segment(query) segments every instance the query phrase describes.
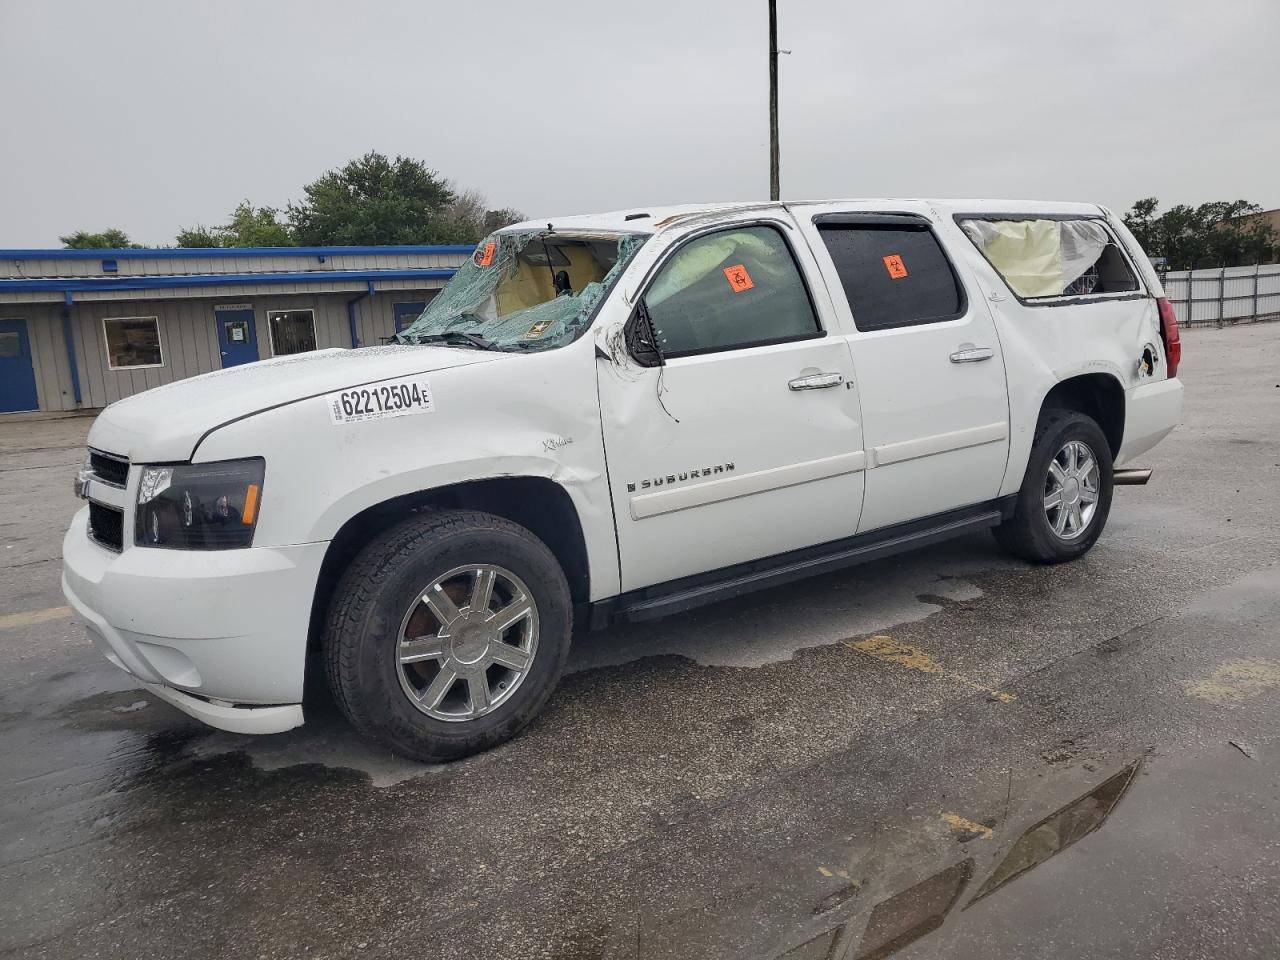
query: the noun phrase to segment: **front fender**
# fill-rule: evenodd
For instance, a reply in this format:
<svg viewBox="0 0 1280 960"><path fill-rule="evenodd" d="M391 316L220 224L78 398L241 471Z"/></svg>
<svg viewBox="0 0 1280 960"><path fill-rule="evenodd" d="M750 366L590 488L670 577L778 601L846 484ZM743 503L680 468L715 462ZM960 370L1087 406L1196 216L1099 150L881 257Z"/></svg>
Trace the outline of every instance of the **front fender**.
<svg viewBox="0 0 1280 960"><path fill-rule="evenodd" d="M334 425L323 396L279 407L220 428L203 441L196 456L200 462L263 455L267 464L254 546L330 541L348 520L368 508L396 498L469 481L514 476L545 478L564 488L579 515L587 553L593 594L610 595L618 585L618 562L595 383L593 343L586 337L561 349L522 356L508 363L481 364L439 371L429 377L436 412Z"/></svg>
<svg viewBox="0 0 1280 960"><path fill-rule="evenodd" d="M487 480L499 477L526 477L546 479L555 483L567 493L577 512L585 533L592 510L591 491L596 484L604 484L603 474L543 458L494 455L441 464L433 464L352 484L325 508L312 527L314 539L331 540L347 521L369 508L405 496L423 493L468 482ZM604 503L608 510L607 494Z"/></svg>

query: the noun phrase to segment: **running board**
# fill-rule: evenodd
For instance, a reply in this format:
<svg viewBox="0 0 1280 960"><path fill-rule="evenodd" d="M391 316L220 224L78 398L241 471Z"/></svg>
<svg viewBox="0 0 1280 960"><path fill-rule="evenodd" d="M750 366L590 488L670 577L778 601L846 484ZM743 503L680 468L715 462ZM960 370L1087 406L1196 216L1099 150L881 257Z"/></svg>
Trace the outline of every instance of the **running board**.
<svg viewBox="0 0 1280 960"><path fill-rule="evenodd" d="M1014 497L887 528L811 548L807 548L641 589L593 606L591 624L598 629L616 621L640 622L678 613L764 589L889 556L999 525L1012 511Z"/></svg>

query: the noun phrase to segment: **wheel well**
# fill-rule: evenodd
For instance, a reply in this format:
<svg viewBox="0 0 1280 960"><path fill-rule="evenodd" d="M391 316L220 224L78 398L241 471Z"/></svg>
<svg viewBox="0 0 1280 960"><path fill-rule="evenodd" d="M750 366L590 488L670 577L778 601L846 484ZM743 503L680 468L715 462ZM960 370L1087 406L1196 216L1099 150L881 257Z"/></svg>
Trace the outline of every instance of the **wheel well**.
<svg viewBox="0 0 1280 960"><path fill-rule="evenodd" d="M1041 414L1050 409L1069 409L1085 414L1098 423L1107 439L1113 457L1118 455L1123 440L1125 412L1125 397L1123 387L1115 377L1107 374L1098 373L1077 376L1057 383L1049 392L1042 403Z"/></svg>
<svg viewBox="0 0 1280 960"><path fill-rule="evenodd" d="M381 533L419 510L430 508L465 508L491 513L521 525L543 541L555 555L565 573L575 605L589 600L589 572L585 542L578 514L566 490L550 479L535 477L502 477L462 483L403 496L367 508L345 522L327 549L319 575L312 608L308 641L309 654L319 648L329 602L342 574L356 554Z"/></svg>

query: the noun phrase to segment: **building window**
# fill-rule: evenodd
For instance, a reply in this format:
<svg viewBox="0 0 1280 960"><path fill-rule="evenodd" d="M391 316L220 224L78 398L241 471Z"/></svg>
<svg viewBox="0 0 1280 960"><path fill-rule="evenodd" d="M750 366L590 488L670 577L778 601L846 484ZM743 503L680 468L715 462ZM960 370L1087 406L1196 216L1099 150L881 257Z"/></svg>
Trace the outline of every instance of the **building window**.
<svg viewBox="0 0 1280 960"><path fill-rule="evenodd" d="M267 315L273 356L292 354L316 350L317 345L313 310L268 311Z"/></svg>
<svg viewBox="0 0 1280 960"><path fill-rule="evenodd" d="M164 366L163 353L157 317L122 317L117 318L105 318L103 322L108 363L110 369L150 367Z"/></svg>

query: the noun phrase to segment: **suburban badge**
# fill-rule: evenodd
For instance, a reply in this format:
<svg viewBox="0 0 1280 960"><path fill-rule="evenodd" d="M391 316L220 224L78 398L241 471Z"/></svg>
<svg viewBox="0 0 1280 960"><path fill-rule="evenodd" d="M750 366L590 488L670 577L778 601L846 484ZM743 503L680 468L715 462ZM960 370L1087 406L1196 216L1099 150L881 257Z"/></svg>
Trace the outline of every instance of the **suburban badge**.
<svg viewBox="0 0 1280 960"><path fill-rule="evenodd" d="M671 485L682 482L734 471L736 465L732 462L722 464L703 467L634 482L627 482L627 492L631 493L636 491Z"/></svg>

